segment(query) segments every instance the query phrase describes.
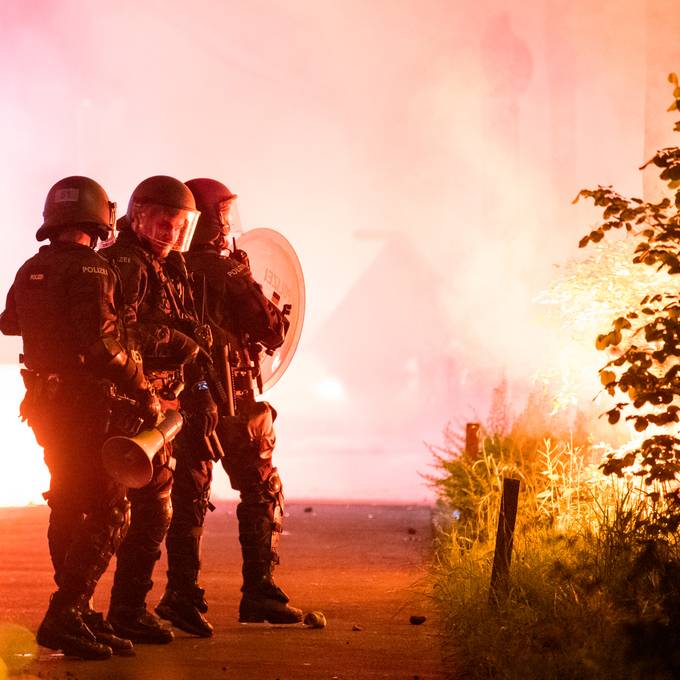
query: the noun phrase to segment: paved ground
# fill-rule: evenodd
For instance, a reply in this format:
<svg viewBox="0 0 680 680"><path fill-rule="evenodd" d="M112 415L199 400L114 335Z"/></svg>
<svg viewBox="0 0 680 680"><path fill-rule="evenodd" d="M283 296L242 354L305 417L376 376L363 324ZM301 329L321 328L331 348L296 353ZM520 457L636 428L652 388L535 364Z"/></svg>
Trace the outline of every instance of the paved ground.
<svg viewBox="0 0 680 680"><path fill-rule="evenodd" d="M360 680L367 679L436 680L445 678L439 655L439 640L431 606L426 596L425 569L431 538L430 509L422 506L389 506L289 503L281 547L282 563L276 573L278 581L304 611L323 610L329 623L325 629L257 624L239 624L236 619L240 585L238 545L233 504L222 504L208 519L204 548L204 582L211 607L209 617L217 629L214 638L205 641L178 632L176 640L169 646L139 646L136 658L115 658L102 662L71 661L44 649L26 672L45 680L88 680L92 678L118 680L213 680ZM44 612L52 585L46 539L47 507L0 509L0 621L17 622L35 631ZM112 575L108 571L100 584L95 603L100 610L106 608ZM163 589L165 565L161 562L150 602L156 603ZM409 621L411 614L428 617L423 625L412 625Z"/></svg>

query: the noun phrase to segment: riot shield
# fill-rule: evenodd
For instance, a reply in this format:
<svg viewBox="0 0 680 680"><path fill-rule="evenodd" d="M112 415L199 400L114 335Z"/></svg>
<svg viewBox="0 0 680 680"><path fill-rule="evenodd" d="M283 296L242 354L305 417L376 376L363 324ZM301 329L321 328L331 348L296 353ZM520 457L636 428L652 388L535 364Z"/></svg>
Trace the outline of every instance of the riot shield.
<svg viewBox="0 0 680 680"><path fill-rule="evenodd" d="M286 305L290 305L289 321L290 325L283 345L271 354L263 353L260 360L260 366L263 392L272 387L280 378L288 367L296 350L303 326L305 307L305 287L303 275L299 260L293 248L286 238L275 230L267 228L256 228L242 234L236 242L236 247L246 252L250 262L251 270L254 280L262 285L264 294L281 310Z"/></svg>

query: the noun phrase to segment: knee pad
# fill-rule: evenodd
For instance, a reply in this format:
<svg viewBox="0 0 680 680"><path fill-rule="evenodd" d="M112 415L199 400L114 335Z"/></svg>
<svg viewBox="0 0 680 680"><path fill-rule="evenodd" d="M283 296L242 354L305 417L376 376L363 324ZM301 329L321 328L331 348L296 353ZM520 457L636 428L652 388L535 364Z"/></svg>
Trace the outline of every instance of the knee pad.
<svg viewBox="0 0 680 680"><path fill-rule="evenodd" d="M60 586L90 597L99 579L107 567L112 557L123 541L130 521L129 502L124 498L105 508L101 506L87 515L78 527L65 555L60 569L57 574Z"/></svg>
<svg viewBox="0 0 680 680"><path fill-rule="evenodd" d="M171 522L172 516L172 503L169 495L165 495L158 498L152 505L151 511L149 514L149 526L150 532L160 546L167 532Z"/></svg>
<svg viewBox="0 0 680 680"><path fill-rule="evenodd" d="M155 496L138 503L133 502L131 512L131 522L128 534L128 543L132 541L152 552L159 548L169 528L172 516L172 505L169 494L161 496Z"/></svg>
<svg viewBox="0 0 680 680"><path fill-rule="evenodd" d="M123 541L130 525L131 516L130 511L130 504L127 498L122 498L104 510L88 515L84 524L93 535L93 545L97 546L100 551L114 553Z"/></svg>
<svg viewBox="0 0 680 680"><path fill-rule="evenodd" d="M261 504L268 505L272 504L276 505L283 506L283 497L282 482L279 474L277 468L271 468L263 479L258 477L256 481L251 481L240 489L241 493L241 500L243 504L248 506Z"/></svg>
<svg viewBox="0 0 680 680"><path fill-rule="evenodd" d="M259 559L266 559L274 564L278 564L278 547L279 537L282 532L283 509L283 496L281 480L275 467L266 479L257 484L250 487L241 494L241 502L237 508L237 513L241 542L244 547L251 546L255 549L254 554L260 555Z"/></svg>
<svg viewBox="0 0 680 680"><path fill-rule="evenodd" d="M277 468L272 468L271 472L267 478L264 482L266 485L268 493L275 497L280 497L281 505L283 500L282 483L280 476L278 472Z"/></svg>

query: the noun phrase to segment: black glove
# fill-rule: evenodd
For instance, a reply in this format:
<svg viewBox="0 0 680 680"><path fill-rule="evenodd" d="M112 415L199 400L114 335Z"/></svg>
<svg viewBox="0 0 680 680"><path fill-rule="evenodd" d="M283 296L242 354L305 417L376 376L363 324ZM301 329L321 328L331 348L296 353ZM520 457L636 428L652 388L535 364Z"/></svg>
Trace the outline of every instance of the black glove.
<svg viewBox="0 0 680 680"><path fill-rule="evenodd" d="M206 381L200 381L193 386L191 393L191 399L189 415L193 429L199 436L208 437L213 433L218 423L219 414L217 405L213 399Z"/></svg>
<svg viewBox="0 0 680 680"><path fill-rule="evenodd" d="M145 388L137 391L133 394L133 398L138 402L139 416L144 420L144 427L154 427L159 421L161 413L161 406L160 401L154 389L148 386Z"/></svg>

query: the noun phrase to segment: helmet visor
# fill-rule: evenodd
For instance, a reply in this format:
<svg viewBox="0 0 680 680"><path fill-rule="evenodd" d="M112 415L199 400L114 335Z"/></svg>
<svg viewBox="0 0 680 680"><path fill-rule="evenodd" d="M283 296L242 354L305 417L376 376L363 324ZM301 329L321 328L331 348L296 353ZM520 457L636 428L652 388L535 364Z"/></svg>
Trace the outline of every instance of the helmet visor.
<svg viewBox="0 0 680 680"><path fill-rule="evenodd" d="M222 250L223 254L227 253L233 250L233 244L234 240L242 235L243 231L235 195L217 204L218 219L221 230L221 237L219 241L215 241Z"/></svg>
<svg viewBox="0 0 680 680"><path fill-rule="evenodd" d="M116 223L117 205L115 202L108 201L109 215L109 224L108 222L109 231L114 231Z"/></svg>
<svg viewBox="0 0 680 680"><path fill-rule="evenodd" d="M132 224L133 230L139 235L160 249L165 251L176 250L182 252L188 250L200 212L195 210L173 208L151 203L133 205Z"/></svg>
<svg viewBox="0 0 680 680"><path fill-rule="evenodd" d="M108 223L105 236L103 233L99 235L99 248L107 247L115 241L116 233L116 212L117 206L115 202L108 202L109 212L109 223Z"/></svg>
<svg viewBox="0 0 680 680"><path fill-rule="evenodd" d="M236 200L236 195L226 200L220 202L217 207L218 213L218 218L222 229L222 233L225 238L229 236L238 237L242 232L240 217Z"/></svg>

